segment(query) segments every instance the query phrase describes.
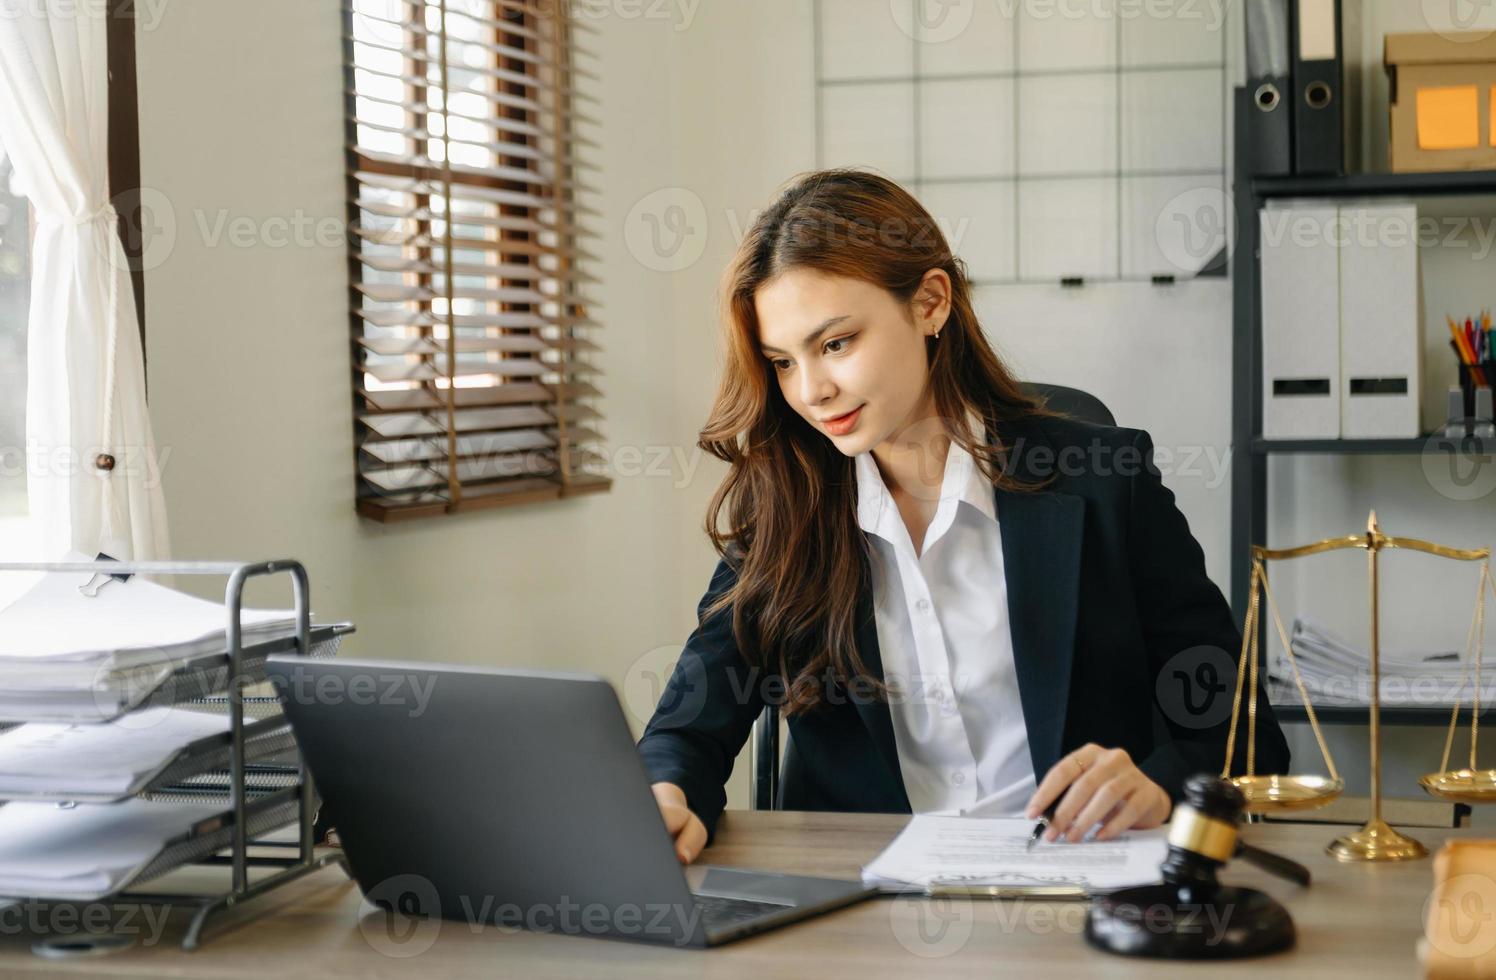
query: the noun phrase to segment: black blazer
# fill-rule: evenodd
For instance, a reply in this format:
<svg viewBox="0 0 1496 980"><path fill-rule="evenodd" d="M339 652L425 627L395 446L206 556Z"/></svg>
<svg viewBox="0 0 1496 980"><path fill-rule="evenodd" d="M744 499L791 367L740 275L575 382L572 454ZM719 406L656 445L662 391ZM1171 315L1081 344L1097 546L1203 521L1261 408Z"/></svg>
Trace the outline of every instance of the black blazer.
<svg viewBox="0 0 1496 980"><path fill-rule="evenodd" d="M1009 447L1009 472L1026 481L1054 476L1048 488L1035 492L994 490L1003 549L1016 672L1034 771L1040 779L1064 754L1089 742L1126 749L1143 772L1178 799L1187 775L1222 771L1241 639L1227 602L1205 572L1203 553L1154 464L1151 439L1141 431L1052 417L996 425ZM725 802L724 783L766 700L782 696L782 679L747 665L732 636L730 609L708 620L700 613L736 579L733 566L720 561L698 611L699 625L689 638L639 746L651 779L682 786L690 806L712 834ZM855 680L828 688L828 705L791 718L780 795L785 809L908 812L889 707ZM1264 692L1259 686L1256 772L1286 773L1290 752ZM858 599L856 643L868 674L883 678L870 590ZM1247 705L1244 696L1233 773L1245 770Z"/></svg>

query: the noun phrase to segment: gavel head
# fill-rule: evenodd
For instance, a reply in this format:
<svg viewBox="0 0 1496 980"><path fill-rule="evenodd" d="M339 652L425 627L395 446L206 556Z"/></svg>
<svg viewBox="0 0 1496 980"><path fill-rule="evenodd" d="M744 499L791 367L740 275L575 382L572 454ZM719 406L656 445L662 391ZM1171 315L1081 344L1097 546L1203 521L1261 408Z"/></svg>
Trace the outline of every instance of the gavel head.
<svg viewBox="0 0 1496 980"><path fill-rule="evenodd" d="M1202 814L1234 824L1239 822L1246 807L1246 798L1237 787L1228 780L1201 773L1187 778L1184 788L1185 802Z"/></svg>
<svg viewBox="0 0 1496 980"><path fill-rule="evenodd" d="M1198 774L1186 780L1183 800L1177 805L1171 821L1168 839L1169 851L1161 869L1165 880L1174 883L1192 883L1198 886L1215 886L1218 869L1235 854L1237 847L1237 829L1246 806L1244 794L1227 780L1204 774Z"/></svg>

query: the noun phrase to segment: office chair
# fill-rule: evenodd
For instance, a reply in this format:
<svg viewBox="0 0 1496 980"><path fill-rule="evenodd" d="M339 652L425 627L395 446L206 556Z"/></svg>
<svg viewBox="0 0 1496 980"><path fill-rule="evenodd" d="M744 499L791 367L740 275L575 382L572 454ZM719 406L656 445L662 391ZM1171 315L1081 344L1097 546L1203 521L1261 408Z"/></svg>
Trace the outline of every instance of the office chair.
<svg viewBox="0 0 1496 980"><path fill-rule="evenodd" d="M779 783L781 758L779 717L776 706L767 704L754 726L753 740L754 776L753 809L770 810L780 808ZM1099 398L1080 389L1039 383L1022 383L1024 393L1037 398L1052 411L1091 423L1112 426L1116 423L1113 415Z"/></svg>

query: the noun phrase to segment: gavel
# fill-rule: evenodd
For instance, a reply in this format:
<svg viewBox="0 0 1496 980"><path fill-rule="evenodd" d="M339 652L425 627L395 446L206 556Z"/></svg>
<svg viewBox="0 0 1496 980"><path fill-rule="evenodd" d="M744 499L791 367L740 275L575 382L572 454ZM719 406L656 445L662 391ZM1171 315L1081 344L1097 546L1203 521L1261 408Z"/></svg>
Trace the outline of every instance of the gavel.
<svg viewBox="0 0 1496 980"><path fill-rule="evenodd" d="M1242 793L1228 781L1201 773L1188 779L1170 824L1167 855L1161 866L1163 883L1119 890L1096 896L1088 913L1085 935L1089 945L1116 954L1179 959L1215 959L1264 955L1292 947L1297 933L1285 906L1260 890L1222 885L1216 874L1229 860L1239 857L1270 873L1305 887L1311 883L1310 871L1302 864L1245 843L1237 834L1247 803Z"/></svg>

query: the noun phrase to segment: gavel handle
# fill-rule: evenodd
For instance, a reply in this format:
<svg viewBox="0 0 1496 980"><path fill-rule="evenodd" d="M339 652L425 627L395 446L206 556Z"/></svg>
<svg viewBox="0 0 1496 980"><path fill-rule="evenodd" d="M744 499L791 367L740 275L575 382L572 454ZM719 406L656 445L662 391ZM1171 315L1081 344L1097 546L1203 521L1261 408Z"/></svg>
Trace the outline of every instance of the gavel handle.
<svg viewBox="0 0 1496 980"><path fill-rule="evenodd" d="M1306 887L1311 884L1311 873L1307 867L1291 859L1267 851L1238 840L1236 855L1253 864L1263 870Z"/></svg>

